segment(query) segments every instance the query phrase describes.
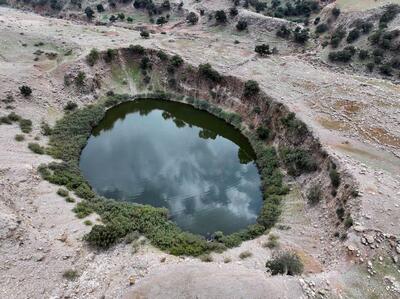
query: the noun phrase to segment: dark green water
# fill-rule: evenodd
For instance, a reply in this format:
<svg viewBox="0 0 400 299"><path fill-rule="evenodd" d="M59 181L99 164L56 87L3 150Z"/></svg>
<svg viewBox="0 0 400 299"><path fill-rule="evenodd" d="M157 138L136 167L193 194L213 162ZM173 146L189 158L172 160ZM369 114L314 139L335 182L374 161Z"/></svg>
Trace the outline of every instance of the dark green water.
<svg viewBox="0 0 400 299"><path fill-rule="evenodd" d="M262 205L262 195L260 189L260 178L254 162L255 155L247 139L238 131L224 121L204 111L197 110L188 105L168 101L148 100L141 100L135 102L125 103L109 110L105 117L94 131L81 155L80 167L85 177L98 194L111 198L160 207L168 207L173 221L185 230L206 236L216 231L222 231L226 234L234 232L254 223Z"/></svg>

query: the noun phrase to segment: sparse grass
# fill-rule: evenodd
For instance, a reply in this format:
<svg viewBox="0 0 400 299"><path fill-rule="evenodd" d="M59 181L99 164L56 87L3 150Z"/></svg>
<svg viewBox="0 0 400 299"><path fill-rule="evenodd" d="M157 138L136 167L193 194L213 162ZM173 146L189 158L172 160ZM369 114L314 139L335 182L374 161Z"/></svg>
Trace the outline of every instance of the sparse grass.
<svg viewBox="0 0 400 299"><path fill-rule="evenodd" d="M231 258L227 257L225 257L223 261L225 262L223 263L230 263L232 261Z"/></svg>
<svg viewBox="0 0 400 299"><path fill-rule="evenodd" d="M212 256L208 254L203 254L205 255L202 255L198 258L203 262L212 262L213 260Z"/></svg>
<svg viewBox="0 0 400 299"><path fill-rule="evenodd" d="M29 149L33 152L37 154L40 154L41 155L45 153L45 148L40 145L37 143L29 143L28 146Z"/></svg>
<svg viewBox="0 0 400 299"><path fill-rule="evenodd" d="M320 185L313 185L309 190L307 194L307 198L309 203L312 205L314 205L320 202L322 197L322 193Z"/></svg>
<svg viewBox="0 0 400 299"><path fill-rule="evenodd" d="M245 259L251 257L253 254L252 253L248 251L243 251L245 252L241 252L239 255L240 260L241 259Z"/></svg>
<svg viewBox="0 0 400 299"><path fill-rule="evenodd" d="M69 270L64 271L63 276L62 274L63 278L64 278L71 281L76 279L80 276L79 275L77 271L72 269L67 269Z"/></svg>
<svg viewBox="0 0 400 299"><path fill-rule="evenodd" d="M271 249L278 247L279 245L278 241L279 237L277 235L271 234L270 234L268 238L268 241L262 245L265 247Z"/></svg>

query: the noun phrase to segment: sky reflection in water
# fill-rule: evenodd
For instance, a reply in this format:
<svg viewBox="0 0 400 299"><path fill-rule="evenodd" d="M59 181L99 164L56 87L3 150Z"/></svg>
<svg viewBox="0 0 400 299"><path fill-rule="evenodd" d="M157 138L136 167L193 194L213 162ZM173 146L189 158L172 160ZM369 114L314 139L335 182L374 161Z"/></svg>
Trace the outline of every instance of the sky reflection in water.
<svg viewBox="0 0 400 299"><path fill-rule="evenodd" d="M187 105L172 102L149 100L143 100L123 104L107 112L106 116L94 131L81 155L80 166L84 175L94 189L102 196L160 207L167 207L170 211L173 220L183 229L206 236L216 231L221 231L228 234L254 223L262 205L262 196L259 188L260 180L254 161L254 153L246 138L230 125L206 112L197 110Z"/></svg>

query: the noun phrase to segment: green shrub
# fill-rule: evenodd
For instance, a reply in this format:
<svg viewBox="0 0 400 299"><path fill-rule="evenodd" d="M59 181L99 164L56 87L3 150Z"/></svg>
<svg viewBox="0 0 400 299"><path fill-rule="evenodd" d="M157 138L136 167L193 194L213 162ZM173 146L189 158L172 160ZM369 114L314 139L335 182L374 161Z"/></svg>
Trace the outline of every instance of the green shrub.
<svg viewBox="0 0 400 299"><path fill-rule="evenodd" d="M75 199L69 196L65 198L65 201L69 203L74 203L75 201Z"/></svg>
<svg viewBox="0 0 400 299"><path fill-rule="evenodd" d="M12 122L9 118L8 116L4 116L0 118L0 124L12 124Z"/></svg>
<svg viewBox="0 0 400 299"><path fill-rule="evenodd" d="M150 37L150 33L148 31L144 30L143 29L140 33L140 35L141 37L146 39Z"/></svg>
<svg viewBox="0 0 400 299"><path fill-rule="evenodd" d="M354 52L353 51L344 49L345 50L339 51L333 51L328 54L328 57L330 61L335 62L349 62L352 58L354 56Z"/></svg>
<svg viewBox="0 0 400 299"><path fill-rule="evenodd" d="M342 221L343 221L344 217L345 209L341 206L339 206L336 210L337 217Z"/></svg>
<svg viewBox="0 0 400 299"><path fill-rule="evenodd" d="M212 256L208 254L203 254L205 255L202 255L199 257L202 262L212 262L213 260Z"/></svg>
<svg viewBox="0 0 400 299"><path fill-rule="evenodd" d="M149 57L145 56L141 59L140 63L140 67L142 70L146 70L152 67L151 61L150 61Z"/></svg>
<svg viewBox="0 0 400 299"><path fill-rule="evenodd" d="M298 176L304 173L316 171L318 167L311 154L306 151L299 149L283 148L280 152L281 157L283 162L288 170L288 174L294 176Z"/></svg>
<svg viewBox="0 0 400 299"><path fill-rule="evenodd" d="M339 187L341 180L340 175L337 171L336 169L331 169L329 173L330 178L332 186L336 189Z"/></svg>
<svg viewBox="0 0 400 299"><path fill-rule="evenodd" d="M19 124L20 128L23 133L30 133L32 130L32 121L28 119L23 119L21 118L19 122Z"/></svg>
<svg viewBox="0 0 400 299"><path fill-rule="evenodd" d="M335 7L332 9L332 15L337 18L340 14L341 12L341 10L339 8Z"/></svg>
<svg viewBox="0 0 400 299"><path fill-rule="evenodd" d="M245 259L252 256L252 253L248 251L243 251L245 252L241 252L239 255L240 260L241 259Z"/></svg>
<svg viewBox="0 0 400 299"><path fill-rule="evenodd" d="M86 226L92 226L93 224L91 220L85 220L84 223Z"/></svg>
<svg viewBox="0 0 400 299"><path fill-rule="evenodd" d="M64 110L67 111L72 111L76 109L77 109L78 105L75 103L71 101L68 101L66 105L64 106Z"/></svg>
<svg viewBox="0 0 400 299"><path fill-rule="evenodd" d="M197 23L199 19L199 18L196 13L192 12L190 12L186 18L187 22L191 24L192 25L198 24Z"/></svg>
<svg viewBox="0 0 400 299"><path fill-rule="evenodd" d="M103 58L106 63L111 63L116 58L118 54L118 50L109 48L109 50L108 48L104 54L103 53Z"/></svg>
<svg viewBox="0 0 400 299"><path fill-rule="evenodd" d="M353 220L351 216L349 215L348 215L345 220L344 223L344 224L346 228L351 228L349 227L353 226Z"/></svg>
<svg viewBox="0 0 400 299"><path fill-rule="evenodd" d="M303 137L307 134L308 130L306 125L295 117L295 113L289 113L287 116L282 118L282 124L286 126L289 132L296 137Z"/></svg>
<svg viewBox="0 0 400 299"><path fill-rule="evenodd" d="M13 121L11 122L16 122L20 120L22 118L14 112L10 112L12 113L8 114L8 116L7 116L9 120Z"/></svg>
<svg viewBox="0 0 400 299"><path fill-rule="evenodd" d="M168 56L163 50L159 50L157 53L157 55L160 59L162 61L166 61L168 60Z"/></svg>
<svg viewBox="0 0 400 299"><path fill-rule="evenodd" d="M322 23L317 26L315 32L316 30L316 33L320 34L325 32L328 31L329 28L327 24L323 23Z"/></svg>
<svg viewBox="0 0 400 299"><path fill-rule="evenodd" d="M236 29L239 31L243 31L247 29L248 25L247 21L243 20L239 20L237 24L236 25Z"/></svg>
<svg viewBox="0 0 400 299"><path fill-rule="evenodd" d="M79 71L77 75L74 80L74 81L76 85L76 86L80 87L84 86L85 83L86 75L83 71Z"/></svg>
<svg viewBox="0 0 400 299"><path fill-rule="evenodd" d="M267 44L262 44L260 45L256 45L255 48L255 52L261 56L263 56L272 54L271 49L270 51L270 46Z"/></svg>
<svg viewBox="0 0 400 299"><path fill-rule="evenodd" d="M129 51L133 54L143 55L145 52L145 48L140 45L130 45L129 47Z"/></svg>
<svg viewBox="0 0 400 299"><path fill-rule="evenodd" d="M305 44L308 41L309 37L309 30L307 29L301 29L298 27L297 27L293 34L294 40L296 42L301 44Z"/></svg>
<svg viewBox="0 0 400 299"><path fill-rule="evenodd" d="M86 183L82 183L80 186L75 189L75 194L79 197L85 199L91 199L95 197L95 194L91 189Z"/></svg>
<svg viewBox="0 0 400 299"><path fill-rule="evenodd" d="M19 142L26 140L25 139L24 135L20 134L16 134L18 135L15 135L15 140Z"/></svg>
<svg viewBox="0 0 400 299"><path fill-rule="evenodd" d="M278 241L279 237L277 235L271 234L270 234L268 238L268 241L263 245L266 247L270 249L272 249L278 247L279 245Z"/></svg>
<svg viewBox="0 0 400 299"><path fill-rule="evenodd" d="M259 127L258 127L256 131L257 135L260 140L265 140L269 138L270 132L268 128L261 126Z"/></svg>
<svg viewBox="0 0 400 299"><path fill-rule="evenodd" d="M216 82L216 83L221 81L222 77L216 70L212 68L212 66L208 63L204 64L200 64L199 67L199 74L203 76L211 81Z"/></svg>
<svg viewBox="0 0 400 299"><path fill-rule="evenodd" d="M272 275L282 274L283 275L292 275L290 276L298 275L302 273L304 267L300 259L297 254L290 252L280 252L271 259L272 260L267 261L266 266L268 268L271 270Z"/></svg>
<svg viewBox="0 0 400 299"><path fill-rule="evenodd" d="M367 50L360 50L359 54L359 58L360 60L364 60L368 58L369 56L369 51Z"/></svg>
<svg viewBox="0 0 400 299"><path fill-rule="evenodd" d="M346 41L349 43L351 43L358 39L360 36L360 31L356 28L352 30L351 30L348 35Z"/></svg>
<svg viewBox="0 0 400 299"><path fill-rule="evenodd" d="M63 278L64 278L68 280L74 280L79 277L79 275L77 271L72 269L71 269L64 271L63 276L62 274Z"/></svg>
<svg viewBox="0 0 400 299"><path fill-rule="evenodd" d="M32 90L29 86L25 85L21 85L23 86L19 87L19 89L22 95L26 97L30 96L32 94Z"/></svg>
<svg viewBox="0 0 400 299"><path fill-rule="evenodd" d="M267 229L272 227L278 220L281 213L281 197L277 195L269 195L268 197L264 199L264 203L261 211L260 214L257 219L257 223L261 225Z"/></svg>
<svg viewBox="0 0 400 299"><path fill-rule="evenodd" d="M42 122L41 125L41 132L44 136L48 136L52 134L52 130L48 123L44 122Z"/></svg>
<svg viewBox="0 0 400 299"><path fill-rule="evenodd" d="M61 188L60 187L57 191L57 194L63 197L67 197L69 194L68 190Z"/></svg>
<svg viewBox="0 0 400 299"><path fill-rule="evenodd" d="M253 80L249 80L245 82L243 95L246 97L251 97L256 95L260 92L260 88L259 87L258 82L257 82Z"/></svg>
<svg viewBox="0 0 400 299"><path fill-rule="evenodd" d="M84 218L90 215L93 211L92 207L90 206L88 202L84 201L80 201L73 209L73 212L77 214L76 215L79 219Z"/></svg>
<svg viewBox="0 0 400 299"><path fill-rule="evenodd" d="M283 38L287 39L288 38L290 37L291 33L292 33L290 29L289 29L284 25L282 25L278 30L276 33L277 36Z"/></svg>
<svg viewBox="0 0 400 299"><path fill-rule="evenodd" d="M170 62L172 66L177 68L181 66L183 63L184 62L182 58L178 55L174 55L174 57L173 55Z"/></svg>
<svg viewBox="0 0 400 299"><path fill-rule="evenodd" d="M215 18L217 22L218 23L223 24L227 22L227 17L225 11L221 10L217 10L215 13Z"/></svg>
<svg viewBox="0 0 400 299"><path fill-rule="evenodd" d="M346 30L341 26L339 26L333 33L331 37L330 43L333 48L337 48L339 45L341 41L346 35Z"/></svg>
<svg viewBox="0 0 400 299"><path fill-rule="evenodd" d="M320 185L315 185L311 187L308 192L307 195L308 202L313 205L314 205L320 202L322 197L322 193Z"/></svg>
<svg viewBox="0 0 400 299"><path fill-rule="evenodd" d="M88 55L86 59L88 64L91 66L94 66L98 60L99 58L99 53L97 49L93 48Z"/></svg>
<svg viewBox="0 0 400 299"><path fill-rule="evenodd" d="M45 153L45 148L40 145L37 143L29 143L28 146L29 149L33 152L37 154L40 154L41 155Z"/></svg>

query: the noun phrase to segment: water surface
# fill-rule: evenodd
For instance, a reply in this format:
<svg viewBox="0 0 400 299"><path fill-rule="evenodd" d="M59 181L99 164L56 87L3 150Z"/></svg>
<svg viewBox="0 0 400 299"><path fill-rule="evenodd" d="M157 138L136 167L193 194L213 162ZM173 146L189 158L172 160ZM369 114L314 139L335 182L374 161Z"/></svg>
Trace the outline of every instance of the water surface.
<svg viewBox="0 0 400 299"><path fill-rule="evenodd" d="M206 112L181 103L158 100L139 100L134 102L125 103L109 110L104 118L93 132L81 154L80 167L85 177L97 193L106 197L159 207L165 207L169 209L172 219L183 229L206 236L216 231L222 231L226 234L239 230L255 222L262 204L259 175L254 162L255 155L248 141L240 132L224 121Z"/></svg>

